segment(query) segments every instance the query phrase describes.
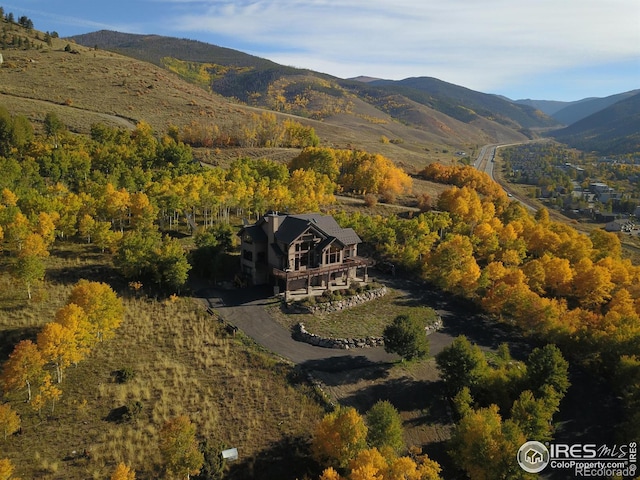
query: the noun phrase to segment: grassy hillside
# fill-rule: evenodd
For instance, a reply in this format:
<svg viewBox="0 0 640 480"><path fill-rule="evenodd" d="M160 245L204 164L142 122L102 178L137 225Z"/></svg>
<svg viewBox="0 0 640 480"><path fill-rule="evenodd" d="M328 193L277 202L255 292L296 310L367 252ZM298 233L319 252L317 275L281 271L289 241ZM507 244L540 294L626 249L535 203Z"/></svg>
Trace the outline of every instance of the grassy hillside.
<svg viewBox="0 0 640 480"><path fill-rule="evenodd" d="M638 94L640 90L636 90L602 98L591 98L571 103L553 114L552 116L561 123L565 125L570 125L621 101Z"/></svg>
<svg viewBox="0 0 640 480"><path fill-rule="evenodd" d="M134 467L140 480L160 478L162 461L158 448L158 430L165 420L177 415L187 414L196 425L198 437L239 448L242 458L238 478L259 478L267 472L253 472L251 465L254 458L282 442L306 436L322 413L322 409L313 399L306 387L291 382L291 367L263 352L243 336L229 337L214 319L188 299L157 301L139 296L116 282L125 305L125 318L114 339L99 344L87 359L67 370L61 386L63 393L52 414L48 408L39 415L18 398L10 398L12 405L22 416L22 433L2 444L2 455L11 458L22 478L65 479L108 478L118 462L122 461ZM65 302L72 284L89 273L92 280L114 278L109 256L90 246L66 242L58 244L48 261L47 283L37 290L34 300L30 302L7 274L0 274L0 337L3 348L13 344L19 339L33 338L42 326L53 319L56 310ZM119 409L140 402L142 409L132 420L118 418ZM113 373L124 368L133 372L134 377L126 383L119 383ZM2 362L9 352L2 348Z"/></svg>
<svg viewBox="0 0 640 480"><path fill-rule="evenodd" d="M545 127L555 125L555 121L540 111L528 106L517 104L506 100L498 96L478 92L433 78L427 77L418 77L397 81L389 81L385 80L370 82L369 85L390 88L416 101L423 103L464 122L469 122L480 116L517 129L525 129Z"/></svg>
<svg viewBox="0 0 640 480"><path fill-rule="evenodd" d="M425 129L450 146L460 147L459 138L464 137L471 143L482 143L486 141L498 141L493 132L500 130L509 142L526 138L518 130L550 125L553 121L531 108L513 104L497 97L476 92L439 81L432 85L422 85L426 90L420 87L400 85L391 87L380 81L366 83L338 79L325 74L283 66L239 52L214 46L207 50L206 44L156 36L131 35L112 32L99 32L73 37L75 41L88 46L98 46L163 65L191 81L210 86L213 91L251 105L341 125L341 115L336 122L335 114L355 114L350 108L356 98L388 114L393 120L417 129ZM463 126L479 119L494 125L479 130ZM432 125L442 123L442 114L448 117L445 130ZM417 106L424 109L419 116L413 114ZM368 126L360 123L362 129L369 130Z"/></svg>
<svg viewBox="0 0 640 480"><path fill-rule="evenodd" d="M580 149L590 151L596 151L602 154L620 154L640 152L640 94L636 94L577 122L566 128L553 132L553 136L560 141Z"/></svg>
<svg viewBox="0 0 640 480"><path fill-rule="evenodd" d="M16 26L11 27L34 41L39 47L28 50L14 49L3 51L4 62L0 68L0 101L14 114L21 114L41 125L47 112L53 112L65 121L71 131L88 134L91 124L102 123L112 126L131 128L142 119L147 122L158 132L165 132L170 125L181 127L194 122L207 125L215 124L222 129L242 127L252 115L261 113L263 109L240 104L210 92L161 67L99 48L86 47L61 39L54 38L50 47L43 41L44 33L35 31L29 33ZM324 144L341 148L357 148L383 154L397 162L416 170L433 161L451 162L455 157L451 152L458 149L471 150L476 144L485 143L487 135L468 136L463 129L453 136L444 131L431 132L427 129L408 126L355 98L358 104L353 113L345 115L334 110L329 118L315 119L305 113L291 110L276 113L280 119L293 118L314 128ZM245 153L228 149L215 154L222 162ZM286 156L280 149L273 152L276 158L286 159L296 155L296 149ZM259 156L270 156L270 149L261 149ZM384 144L383 137L398 140ZM199 152L198 156L210 156L210 152ZM67 44L75 53L64 51ZM326 95L339 101L347 100Z"/></svg>

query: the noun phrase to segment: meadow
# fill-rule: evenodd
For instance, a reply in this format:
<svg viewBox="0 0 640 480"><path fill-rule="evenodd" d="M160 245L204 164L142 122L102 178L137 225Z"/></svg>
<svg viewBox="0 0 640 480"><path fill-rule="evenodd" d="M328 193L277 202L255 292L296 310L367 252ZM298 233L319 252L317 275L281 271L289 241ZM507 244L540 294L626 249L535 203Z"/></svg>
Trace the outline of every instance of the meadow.
<svg viewBox="0 0 640 480"><path fill-rule="evenodd" d="M243 335L228 336L217 321L189 298L154 299L128 289L122 283L120 293L125 307L125 318L114 339L101 342L87 359L67 369L61 388L63 393L53 412L48 408L37 414L24 401L23 392L9 398L11 405L22 417L22 430L2 443L3 454L11 459L22 478L61 479L107 478L120 460L135 469L138 479L158 478L162 473L162 460L158 447L158 429L167 419L184 414L196 425L198 438L219 445L239 448L240 460L234 467L239 479L250 472L257 457L277 444L298 439L304 452L306 438L324 411L311 388L297 378L292 365L265 352ZM82 244L62 243L53 249L48 268L50 278L37 290L32 301L28 302L24 293L5 272L0 277L0 330L3 360L18 339L33 338L44 323L51 321L56 310L65 303L68 292L78 276L90 273L94 280L109 276L112 271L107 257ZM117 372L128 371L126 383L119 381ZM123 406L134 414L122 416Z"/></svg>

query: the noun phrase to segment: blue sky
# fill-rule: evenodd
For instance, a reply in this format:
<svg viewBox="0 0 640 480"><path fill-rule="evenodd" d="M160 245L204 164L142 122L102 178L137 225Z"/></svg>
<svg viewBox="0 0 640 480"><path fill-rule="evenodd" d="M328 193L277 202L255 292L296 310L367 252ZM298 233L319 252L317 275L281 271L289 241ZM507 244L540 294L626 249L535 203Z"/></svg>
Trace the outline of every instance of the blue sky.
<svg viewBox="0 0 640 480"><path fill-rule="evenodd" d="M640 0L226 0L111 0L107 2L88 0L21 0L0 1L0 5L17 16L27 15L39 30L57 31L62 37L104 29L133 33L158 34L198 40L254 54L286 65L307 68L345 78L361 75L391 79L419 76L429 76L484 92L504 95L513 99L527 98L570 101L588 97L601 97L640 88Z"/></svg>

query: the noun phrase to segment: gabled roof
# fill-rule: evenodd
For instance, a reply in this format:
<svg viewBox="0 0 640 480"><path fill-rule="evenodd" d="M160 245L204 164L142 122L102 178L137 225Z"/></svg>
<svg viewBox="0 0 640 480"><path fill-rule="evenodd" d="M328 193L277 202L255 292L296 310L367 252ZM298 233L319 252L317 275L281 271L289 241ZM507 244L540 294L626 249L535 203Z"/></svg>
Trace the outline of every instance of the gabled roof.
<svg viewBox="0 0 640 480"><path fill-rule="evenodd" d="M261 243L267 242L268 239L266 234L260 226L253 224L255 225L244 226L238 233L238 235L248 234L252 238L254 242L258 243L263 242Z"/></svg>
<svg viewBox="0 0 640 480"><path fill-rule="evenodd" d="M332 236L339 240L343 245L351 245L361 243L361 239L352 228L342 228L332 216L314 213L310 214L293 215L288 217L303 220L310 224L317 226L320 230L328 236Z"/></svg>
<svg viewBox="0 0 640 480"><path fill-rule="evenodd" d="M324 237L326 236L319 228L307 220L294 217L296 216L286 216L286 217L279 226L275 234L276 239L283 242L288 245L301 235L311 227Z"/></svg>

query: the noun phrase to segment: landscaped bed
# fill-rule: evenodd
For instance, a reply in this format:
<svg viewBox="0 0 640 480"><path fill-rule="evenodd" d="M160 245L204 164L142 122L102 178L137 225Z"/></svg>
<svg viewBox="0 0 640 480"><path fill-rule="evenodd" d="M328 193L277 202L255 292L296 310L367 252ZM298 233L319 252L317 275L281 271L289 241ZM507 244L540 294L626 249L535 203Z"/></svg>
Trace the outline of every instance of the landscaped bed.
<svg viewBox="0 0 640 480"><path fill-rule="evenodd" d="M423 306L418 306L401 291L389 288L387 294L372 301L336 312L324 313L299 313L299 310L291 307L288 308L286 304L274 305L268 308L270 314L280 323L288 328L292 328L299 323L303 323L308 331L320 336L336 338L355 337L381 336L384 329L397 315L405 315L420 316L426 319L428 324L437 321L437 315L433 309Z"/></svg>

